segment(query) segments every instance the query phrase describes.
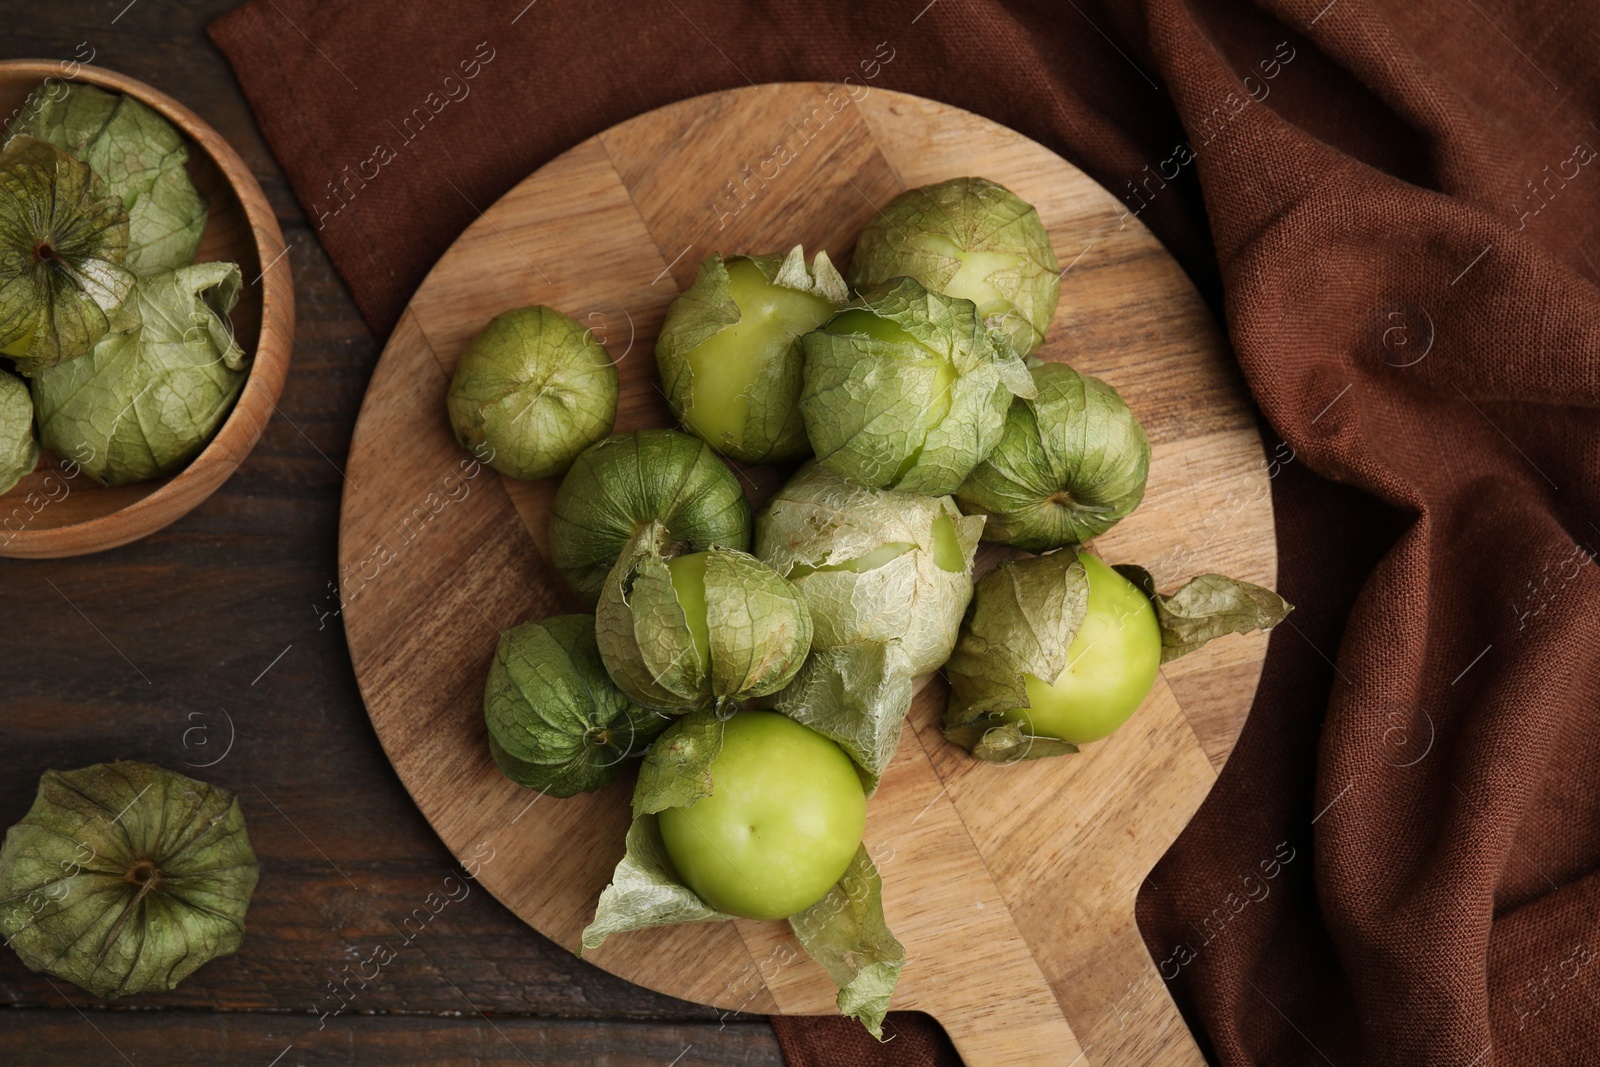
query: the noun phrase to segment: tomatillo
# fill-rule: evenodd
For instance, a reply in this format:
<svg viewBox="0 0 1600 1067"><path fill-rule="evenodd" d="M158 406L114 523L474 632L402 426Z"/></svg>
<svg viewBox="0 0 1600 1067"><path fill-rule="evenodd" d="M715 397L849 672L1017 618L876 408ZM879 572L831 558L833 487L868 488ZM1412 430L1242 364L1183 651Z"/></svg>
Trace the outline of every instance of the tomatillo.
<svg viewBox="0 0 1600 1067"><path fill-rule="evenodd" d="M712 793L688 807L669 807L659 813L659 828L668 855L682 880L710 906L725 913L753 919L780 919L799 913L822 899L842 876L855 855L864 830L866 805L863 787L848 756L836 743L778 713L744 710L726 721L720 752L710 766Z"/></svg>
<svg viewBox="0 0 1600 1067"><path fill-rule="evenodd" d="M1161 662L1162 634L1152 602L1140 589L1095 556L1078 552L1088 580L1087 608L1067 650L1067 664L1052 681L1028 673L1023 676L1029 706L1011 709L1003 718L1023 723L1030 733L1079 744L1104 739L1131 716L1152 688Z"/></svg>

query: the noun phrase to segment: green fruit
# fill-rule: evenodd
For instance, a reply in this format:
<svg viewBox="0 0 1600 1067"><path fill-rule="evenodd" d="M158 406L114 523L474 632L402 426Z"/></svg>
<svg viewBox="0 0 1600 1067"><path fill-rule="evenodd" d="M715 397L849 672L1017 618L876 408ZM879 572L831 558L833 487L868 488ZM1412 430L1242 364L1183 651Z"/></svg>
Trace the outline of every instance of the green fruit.
<svg viewBox="0 0 1600 1067"><path fill-rule="evenodd" d="M652 521L665 526L666 541L699 552L715 546L746 550L750 540L750 508L733 473L706 442L672 430L653 429L613 436L580 455L560 485L550 509L549 532L554 565L589 604L597 601L608 574L631 540Z"/></svg>
<svg viewBox="0 0 1600 1067"><path fill-rule="evenodd" d="M1142 501L1150 460L1150 445L1141 424L1112 386L1060 363L1044 363L1030 368L1038 396L1013 400L1000 442L955 493L964 513L988 516L982 539L1034 552L1043 552L1086 541L1107 531Z"/></svg>
<svg viewBox="0 0 1600 1067"><path fill-rule="evenodd" d="M803 458L810 450L798 407L804 356L798 338L826 322L849 297L844 283L822 251L808 270L801 247L797 246L786 256L723 257L714 253L702 263L693 285L671 303L656 348L658 366L668 399L685 428L731 457L748 462L775 462Z"/></svg>
<svg viewBox="0 0 1600 1067"><path fill-rule="evenodd" d="M1162 634L1152 602L1142 591L1095 556L1079 552L1088 580L1087 610L1067 649L1067 664L1052 681L1028 673L1023 677L1029 706L1012 709L1004 717L1024 724L1029 733L1079 744L1099 740L1109 735L1132 715L1152 688L1161 662Z"/></svg>
<svg viewBox="0 0 1600 1067"><path fill-rule="evenodd" d="M725 723L721 751L711 765L712 793L688 807L670 807L659 813L660 832L669 857L684 882L710 906L725 913L755 919L779 919L801 912L823 898L847 870L858 848L865 825L865 794L852 762L837 744L775 712L745 711Z"/></svg>
<svg viewBox="0 0 1600 1067"><path fill-rule="evenodd" d="M1041 344L1059 300L1060 268L1036 209L1009 190L984 178L959 178L907 191L893 199L859 235L851 266L850 281L861 290L897 277L912 277L928 289L973 302L984 324L1007 331L1018 353L1026 357Z"/></svg>
<svg viewBox="0 0 1600 1067"><path fill-rule="evenodd" d="M619 378L608 354L590 332L568 316L547 306L532 306L499 314L470 341L458 360L446 398L447 410L458 442L496 470L515 478L534 479L565 473L580 453L610 433L615 418Z"/></svg>
<svg viewBox="0 0 1600 1067"><path fill-rule="evenodd" d="M867 487L936 496L951 494L1000 440L1013 395L1034 396L1034 383L1004 332L983 327L971 302L927 290L911 278L899 278L869 291L822 328L802 337L806 358L800 408L817 461L840 476Z"/></svg>
<svg viewBox="0 0 1600 1067"><path fill-rule="evenodd" d="M642 705L681 712L704 708L722 708L734 702L770 695L789 683L812 647L813 624L801 594L773 569L747 553L719 547L700 553L681 554L666 539L663 524L652 523L637 537L607 579L595 616L598 646L607 670L621 691Z"/></svg>

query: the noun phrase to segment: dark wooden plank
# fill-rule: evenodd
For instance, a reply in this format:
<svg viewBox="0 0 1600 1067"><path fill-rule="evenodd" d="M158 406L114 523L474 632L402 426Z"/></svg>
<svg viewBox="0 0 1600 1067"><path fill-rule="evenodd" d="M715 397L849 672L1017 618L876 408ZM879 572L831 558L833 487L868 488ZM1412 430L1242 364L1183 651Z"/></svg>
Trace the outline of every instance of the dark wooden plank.
<svg viewBox="0 0 1600 1067"><path fill-rule="evenodd" d="M766 1023L616 1024L601 1030L589 1024L567 1020L490 1019L463 1006L466 1018L383 1017L329 1018L320 1029L316 1017L237 1015L225 1018L188 1012L19 1011L6 1015L4 1039L0 1039L0 1067L82 1067L86 1064L161 1064L167 1067L326 1067L399 1065L437 1067L512 1067L604 1064L608 1067L688 1067L692 1065L740 1065L744 1067L775 1067L784 1063L770 1028Z"/></svg>

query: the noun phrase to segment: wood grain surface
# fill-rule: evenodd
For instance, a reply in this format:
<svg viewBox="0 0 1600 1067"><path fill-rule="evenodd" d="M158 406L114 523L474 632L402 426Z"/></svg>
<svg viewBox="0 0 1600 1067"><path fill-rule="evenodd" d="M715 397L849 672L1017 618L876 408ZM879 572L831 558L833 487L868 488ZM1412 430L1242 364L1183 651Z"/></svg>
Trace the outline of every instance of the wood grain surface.
<svg viewBox="0 0 1600 1067"><path fill-rule="evenodd" d="M554 941L572 948L621 852L631 780L572 800L545 799L502 778L485 750L480 693L499 634L514 624L577 606L549 565L544 521L554 482L509 482L474 464L452 441L442 397L458 351L494 315L511 307L545 302L587 322L613 355L623 383L617 430L671 423L656 381L651 345L667 304L710 251L775 252L798 242L847 261L854 235L900 189L970 173L1001 180L1039 208L1064 269L1062 301L1041 357L1067 361L1118 386L1149 431L1154 451L1145 504L1093 547L1112 562L1143 562L1165 589L1193 572L1216 570L1270 586L1277 571L1268 481L1251 407L1224 344L1189 282L1152 236L1082 172L1020 135L954 108L879 89L852 101L841 86L812 83L753 87L694 99L639 117L579 145L520 183L462 235L419 289L374 373L351 446L340 531L341 601L355 671L377 734L406 787L461 864L488 855L477 882ZM1119 733L1075 757L1004 767L977 764L941 738L942 685L924 687L897 755L870 807L866 840L884 874L886 916L911 955L894 1006L933 1012L969 1063L1191 1064L1201 1060L1133 924L1136 888L1208 792L1250 705L1267 642L1258 635L1228 638L1167 667L1147 703ZM620 935L588 959L647 988L736 1011L828 1012L835 990L779 924L738 921ZM760 505L785 472L739 468L753 504Z"/></svg>
<svg viewBox="0 0 1600 1067"><path fill-rule="evenodd" d="M72 463L44 451L37 469L0 497L0 556L40 558L70 556L112 548L143 537L187 513L227 479L255 445L272 414L288 372L294 329L294 294L283 236L271 207L254 174L222 136L178 100L126 75L89 65L48 60L0 61L0 116L10 116L23 106L29 93L48 78L79 82L135 97L175 124L191 142L187 171L210 208L196 262L225 261L238 263L242 281L239 300L229 317L233 333L252 361L246 383L235 405L206 447L179 471L160 479L112 487L98 486Z"/></svg>
<svg viewBox="0 0 1600 1067"><path fill-rule="evenodd" d="M173 991L108 1002L26 969L11 951L0 948L0 1067L177 1064L237 1067L507 1063L591 1067L599 1054L641 1065L783 1062L770 1028L759 1014L733 1017L617 979L542 936L480 889L444 909L365 987L348 977L378 944L402 941L394 929L460 868L398 781L374 736L350 667L336 596L338 515L350 435L381 346L364 324L262 139L226 62L204 36L204 27L239 0L0 1L0 58L89 62L131 75L182 101L229 142L257 177L287 242L295 295L294 366L257 446L231 478L186 516L134 544L73 559L0 559L0 610L13 621L0 693L0 826L11 826L28 810L42 772L119 758L153 761L236 791L263 869L239 954L207 964ZM347 980L358 995L340 1000L329 990Z"/></svg>

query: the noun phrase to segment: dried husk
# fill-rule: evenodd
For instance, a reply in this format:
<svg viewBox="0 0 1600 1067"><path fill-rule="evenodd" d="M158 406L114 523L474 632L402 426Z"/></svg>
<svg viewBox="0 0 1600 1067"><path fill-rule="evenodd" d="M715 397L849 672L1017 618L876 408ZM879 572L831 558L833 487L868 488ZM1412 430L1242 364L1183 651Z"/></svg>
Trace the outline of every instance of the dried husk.
<svg viewBox="0 0 1600 1067"><path fill-rule="evenodd" d="M715 546L746 550L750 539L750 508L735 476L707 442L667 429L649 429L610 437L581 454L563 479L550 509L549 534L554 564L583 599L595 604L610 571L632 539L650 522L660 522L666 527L666 540L699 552Z"/></svg>
<svg viewBox="0 0 1600 1067"><path fill-rule="evenodd" d="M1037 553L1087 541L1106 531L1136 508L1143 496L1150 460L1150 446L1142 426L1115 389L1097 378L1080 374L1063 363L1044 363L1029 368L1039 395L1013 400L1000 442L957 490L956 499L965 514L988 516L982 539Z"/></svg>
<svg viewBox="0 0 1600 1067"><path fill-rule="evenodd" d="M51 144L31 137L14 137L0 153L0 352L15 358L18 371L25 375L86 355L108 332L129 324L123 308L135 286L136 274L125 265L129 247L129 218L120 201L88 166Z"/></svg>
<svg viewBox="0 0 1600 1067"><path fill-rule="evenodd" d="M231 792L146 763L118 762L68 772L46 771L33 807L7 834L0 850L0 930L27 967L70 981L98 997L114 998L151 989L169 990L208 960L235 952L243 939L245 914L257 879L257 861L250 847L239 805Z"/></svg>
<svg viewBox="0 0 1600 1067"><path fill-rule="evenodd" d="M820 464L861 485L927 495L950 495L999 441L1013 395L1033 396L1034 384L1005 334L982 325L971 302L933 293L910 278L900 278L863 294L845 310L865 310L908 333L912 341L886 340L861 334L832 334L824 327L802 338L806 356L801 408L809 439ZM940 372L929 362L946 361L956 376L952 384L940 384ZM927 415L948 399L948 409L930 428Z"/></svg>
<svg viewBox="0 0 1600 1067"><path fill-rule="evenodd" d="M822 648L859 642L898 642L912 675L935 671L949 656L973 589L972 566L985 520L962 515L952 498L875 490L853 483L819 464L803 466L756 517L754 553L793 583L805 598L815 626L814 646ZM951 521L964 565L960 571L947 571L936 564L934 523L942 518ZM876 568L859 573L842 570L806 570L856 560L888 544L909 544L911 549Z"/></svg>

